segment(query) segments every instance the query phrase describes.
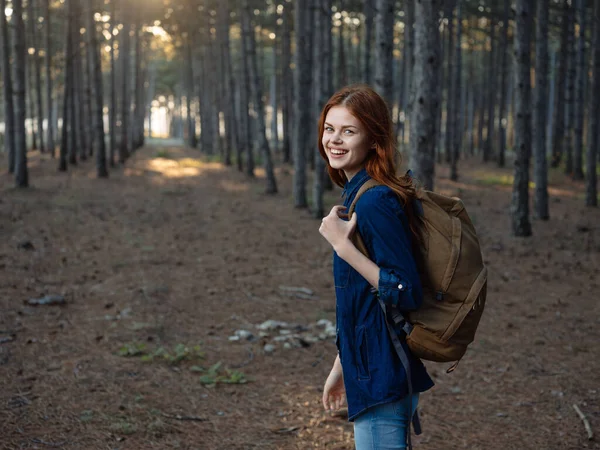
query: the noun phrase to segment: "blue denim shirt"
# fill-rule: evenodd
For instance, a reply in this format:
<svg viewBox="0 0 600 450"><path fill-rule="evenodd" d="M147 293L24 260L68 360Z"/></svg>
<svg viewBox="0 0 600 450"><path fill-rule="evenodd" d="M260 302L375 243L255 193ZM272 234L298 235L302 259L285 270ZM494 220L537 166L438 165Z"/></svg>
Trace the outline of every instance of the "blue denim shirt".
<svg viewBox="0 0 600 450"><path fill-rule="evenodd" d="M384 315L372 286L356 271L334 252L333 266L336 295L336 319L337 335L336 342L342 366L347 399L349 420L353 421L355 417L369 407L398 400L408 395L407 377L388 334ZM384 303L396 306L402 311L416 310L422 304L422 289L415 262L412 255L408 221L397 195L388 186L376 186L363 194L356 206L358 230L374 262L380 267L379 294ZM408 354L411 368L414 392L422 392L432 387L433 383L421 361L412 355L406 344L404 332L399 331L400 339ZM346 184L344 191L344 206L349 207L359 189L369 178L364 168Z"/></svg>

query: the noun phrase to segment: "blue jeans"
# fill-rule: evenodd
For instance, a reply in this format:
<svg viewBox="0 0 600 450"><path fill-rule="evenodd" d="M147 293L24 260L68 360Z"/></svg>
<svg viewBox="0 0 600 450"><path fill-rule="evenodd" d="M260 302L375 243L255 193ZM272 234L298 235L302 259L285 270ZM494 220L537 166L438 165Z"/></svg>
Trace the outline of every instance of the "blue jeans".
<svg viewBox="0 0 600 450"><path fill-rule="evenodd" d="M356 450L371 450L406 449L407 431L410 427L412 415L417 406L419 398L419 394L417 393L412 396L412 411L410 411L410 404L409 397L394 402L382 404L369 408L358 416L354 421L355 446Z"/></svg>

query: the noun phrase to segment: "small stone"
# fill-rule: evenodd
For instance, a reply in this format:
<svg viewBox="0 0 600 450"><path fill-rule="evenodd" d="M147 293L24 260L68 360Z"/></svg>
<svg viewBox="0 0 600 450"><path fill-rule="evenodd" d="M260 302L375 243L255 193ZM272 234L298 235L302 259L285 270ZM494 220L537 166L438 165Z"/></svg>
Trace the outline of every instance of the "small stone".
<svg viewBox="0 0 600 450"><path fill-rule="evenodd" d="M230 341L240 341L240 336L229 336L228 339Z"/></svg>
<svg viewBox="0 0 600 450"><path fill-rule="evenodd" d="M265 331L261 331L260 333L259 331L259 336L262 337L269 337L270 335L271 334Z"/></svg>
<svg viewBox="0 0 600 450"><path fill-rule="evenodd" d="M292 331L288 329L280 329L279 331L280 335L288 335L292 333Z"/></svg>
<svg viewBox="0 0 600 450"><path fill-rule="evenodd" d="M321 327L326 328L333 324L332 323L330 320L324 319L322 319L318 321L316 325L317 327Z"/></svg>
<svg viewBox="0 0 600 450"><path fill-rule="evenodd" d="M499 412L495 415L498 417L508 417L508 414L503 412Z"/></svg>
<svg viewBox="0 0 600 450"><path fill-rule="evenodd" d="M275 346L271 344L266 344L263 349L265 353L270 354L274 352L275 350Z"/></svg>
<svg viewBox="0 0 600 450"><path fill-rule="evenodd" d="M253 338L253 334L250 331L241 329L240 330L236 330L234 334L243 340L249 340Z"/></svg>
<svg viewBox="0 0 600 450"><path fill-rule="evenodd" d="M281 342L286 341L291 337L289 336L277 336L273 338L273 341L277 342Z"/></svg>
<svg viewBox="0 0 600 450"><path fill-rule="evenodd" d="M263 331L270 330L274 330L282 328L287 328L288 324L285 322L278 321L274 320L268 320L257 326L258 329Z"/></svg>
<svg viewBox="0 0 600 450"><path fill-rule="evenodd" d="M286 349L291 349L292 347L292 346L289 342L285 342L283 345L283 348Z"/></svg>
<svg viewBox="0 0 600 450"><path fill-rule="evenodd" d="M462 389L459 387L453 387L450 389L451 393L456 394L458 394L462 393Z"/></svg>

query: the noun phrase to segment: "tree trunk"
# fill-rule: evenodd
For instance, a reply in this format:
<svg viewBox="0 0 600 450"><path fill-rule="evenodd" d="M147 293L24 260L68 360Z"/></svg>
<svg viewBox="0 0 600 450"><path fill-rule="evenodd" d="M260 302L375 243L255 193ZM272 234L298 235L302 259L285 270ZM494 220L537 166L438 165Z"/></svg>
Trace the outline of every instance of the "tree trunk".
<svg viewBox="0 0 600 450"><path fill-rule="evenodd" d="M121 40L119 48L119 59L122 63L121 98L121 125L120 134L121 138L119 148L119 163L124 164L130 155L129 132L130 107L131 103L130 92L130 74L129 70L130 60L130 38L129 33L131 28L130 17L130 6L124 2L121 9L122 15L122 28L120 32Z"/></svg>
<svg viewBox="0 0 600 450"><path fill-rule="evenodd" d="M294 158L294 181L293 188L294 204L296 208L303 208L308 207L306 189L306 166L307 156L312 154L307 150L311 147L307 140L306 131L310 125L310 111L305 99L306 93L311 92L311 82L310 49L307 44L309 29L308 19L309 7L309 0L296 0L295 26L296 48L294 59L295 66L294 77L294 142L293 146Z"/></svg>
<svg viewBox="0 0 600 450"><path fill-rule="evenodd" d="M55 124L52 91L51 60L52 58L51 37L50 6L50 0L44 0L45 34L46 47L45 58L46 89L47 115L47 147L53 159L55 156L55 151L54 122Z"/></svg>
<svg viewBox="0 0 600 450"><path fill-rule="evenodd" d="M597 156L599 141L599 136L598 131L600 127L600 0L594 0L594 25L593 46L593 84L590 102L590 121L589 126L592 131L591 136L591 140L587 148L586 159L586 190L585 205L594 207L598 206L597 179Z"/></svg>
<svg viewBox="0 0 600 450"><path fill-rule="evenodd" d="M457 24L456 39L454 55L455 65L453 76L453 85L452 90L454 107L452 116L450 121L452 133L452 138L450 150L451 152L451 171L450 178L454 181L458 180L457 164L459 156L462 139L462 121L459 119L463 116L461 107L462 97L461 92L462 54L462 9L461 0L457 0Z"/></svg>
<svg viewBox="0 0 600 450"><path fill-rule="evenodd" d="M548 98L548 71L549 65L548 56L548 0L537 0L536 6L537 10L535 65L536 82L535 99L534 151L534 180L535 184L534 203L534 211L537 218L544 220L549 220L547 180L546 139L547 110Z"/></svg>
<svg viewBox="0 0 600 450"><path fill-rule="evenodd" d="M28 22L30 30L29 32L31 40L29 47L33 49L33 53L30 55L33 62L31 69L34 72L36 91L36 109L34 114L36 118L37 128L37 133L39 137L39 148L42 153L45 152L44 139L43 120L44 116L43 112L42 99L41 70L38 47L36 26L37 18L35 11L35 0L28 0L27 4L28 8L28 14L29 18Z"/></svg>
<svg viewBox="0 0 600 450"><path fill-rule="evenodd" d="M414 65L412 89L413 96L411 112L410 136L411 142L411 165L417 178L426 189L432 190L434 186L435 130L437 114L440 103L439 92L436 88L438 81L438 72L440 64L439 32L437 18L440 2L439 0L422 0L415 3L415 32Z"/></svg>
<svg viewBox="0 0 600 450"><path fill-rule="evenodd" d="M93 107L92 118L95 137L96 149L96 172L98 178L104 178L108 177L108 172L106 164L106 155L105 138L103 118L103 90L102 75L100 63L100 57L98 49L97 32L94 17L94 1L88 0L86 13L87 28L88 48L90 72L93 78L90 82L92 86Z"/></svg>
<svg viewBox="0 0 600 450"><path fill-rule="evenodd" d="M12 38L13 50L13 73L14 87L15 151L15 183L16 187L28 187L28 175L26 147L25 118L26 105L25 76L25 60L26 56L25 35L25 27L23 19L23 9L22 0L12 0L13 9L12 22L13 34Z"/></svg>
<svg viewBox="0 0 600 450"><path fill-rule="evenodd" d="M266 178L265 194L273 194L277 193L277 185L275 177L272 159L268 141L266 137L264 106L262 99L262 88L257 66L254 29L251 22L251 12L248 0L244 0L242 16L242 32L244 35L243 39L247 42L248 58L252 89L252 101L257 115L258 123L258 148L261 150L264 161Z"/></svg>
<svg viewBox="0 0 600 450"><path fill-rule="evenodd" d="M451 163L451 159L453 136L454 130L452 126L454 114L453 108L455 107L454 98L455 98L453 90L454 84L455 45L454 36L454 14L453 9L455 1L448 3L449 7L447 12L448 28L448 35L447 54L447 59L443 51L444 49L442 44L442 55L441 59L442 63L441 70L443 73L443 62L445 57L447 64L447 78L440 83L440 91L445 80L447 87L446 100L446 112L444 144L445 150L445 159L447 163ZM441 136L440 130L438 130L437 160L441 163L441 145L439 141L439 136ZM443 92L439 97L443 100ZM438 125L441 126L441 120ZM439 113L438 118L442 115Z"/></svg>
<svg viewBox="0 0 600 450"><path fill-rule="evenodd" d="M242 73L240 77L240 89L241 115L243 135L242 141L246 147L246 174L251 177L255 176L254 171L255 167L254 156L254 146L252 129L253 123L249 110L249 106L250 102L249 95L251 88L250 71L248 57L249 52L246 39L240 39L241 48L240 55L242 62L241 67Z"/></svg>
<svg viewBox="0 0 600 450"><path fill-rule="evenodd" d="M496 85L496 73L495 60L496 52L495 43L496 39L495 32L495 22L493 18L491 19L490 38L490 45L489 78L487 88L488 93L487 116L487 132L485 145L484 149L483 160L485 163L494 157L494 144L495 122L495 111L497 98Z"/></svg>
<svg viewBox="0 0 600 450"><path fill-rule="evenodd" d="M572 3L569 9L569 24L567 76L567 87L565 95L566 114L565 125L566 130L564 139L563 148L565 156L565 173L571 175L573 167L573 148L575 139L576 105L576 95L575 88L577 80L576 49L574 30L575 28L575 5Z"/></svg>
<svg viewBox="0 0 600 450"><path fill-rule="evenodd" d="M337 52L338 56L336 73L338 74L337 81L337 90L348 84L346 52L344 41L344 25L343 16L340 19L340 24L338 28L338 39ZM339 0L339 12L344 11L345 5L345 0ZM305 33L308 35L310 31L310 25L307 24ZM302 3L309 4L311 0L303 0ZM298 5L295 11L299 11ZM296 33L298 32L296 26L295 28Z"/></svg>
<svg viewBox="0 0 600 450"><path fill-rule="evenodd" d="M194 95L194 74L192 52L192 46L190 32L188 32L188 36L185 43L186 49L186 55L185 74L184 76L186 88L186 108L187 112L186 116L188 144L191 148L197 148L197 142L195 128L195 118L192 112L192 98ZM206 145L202 150L210 154L210 152ZM204 134L206 130L202 126L202 133Z"/></svg>
<svg viewBox="0 0 600 450"><path fill-rule="evenodd" d="M115 4L116 0L110 0L110 22L109 29L111 34L110 45L110 94L109 117L109 163L110 167L115 167L115 154L117 150L116 145L116 121L117 109L116 84L115 44L116 38L115 36L116 24L115 20L116 10Z"/></svg>
<svg viewBox="0 0 600 450"><path fill-rule="evenodd" d="M284 163L291 163L291 143L293 134L292 119L293 98L294 86L294 79L291 68L291 40L292 2L283 4L282 21L282 81L280 85L282 89L282 111L283 129L282 150Z"/></svg>
<svg viewBox="0 0 600 450"><path fill-rule="evenodd" d="M403 80L404 88L404 92L402 109L405 113L401 139L402 143L405 143L405 134L408 126L410 126L411 108L412 108L411 101L412 85L414 62L414 35L415 7L414 2L408 1L404 3L405 20L405 27L403 35L404 41L404 53L403 57L405 60L405 76Z"/></svg>
<svg viewBox="0 0 600 450"><path fill-rule="evenodd" d="M507 111L507 84L510 71L508 60L508 32L509 26L510 0L504 0L503 25L503 30L500 50L501 56L501 87L500 110L499 146L498 157L498 167L505 167L505 157L507 134L507 126L508 122Z"/></svg>
<svg viewBox="0 0 600 450"><path fill-rule="evenodd" d="M325 90L322 85L324 81L323 77L325 70L325 53L324 48L326 31L324 27L324 23L322 11L324 7L325 0L313 0L315 8L315 13L311 21L314 31L314 41L311 49L313 53L313 90L314 94L313 111L313 117L318 117L322 104L322 94ZM314 173L312 195L312 211L313 217L319 219L325 216L323 197L323 173L324 163L317 148L309 154L313 159L314 169Z"/></svg>
<svg viewBox="0 0 600 450"><path fill-rule="evenodd" d="M59 164L58 171L67 171L67 158L70 153L69 148L70 144L69 139L69 128L72 127L70 123L71 87L72 83L73 47L72 33L73 25L73 2L76 0L65 0L66 4L67 28L66 26L65 72L64 84L63 107L63 111L59 160Z"/></svg>
<svg viewBox="0 0 600 450"><path fill-rule="evenodd" d="M531 142L531 83L530 76L531 64L530 47L532 22L532 0L516 0L516 29L514 43L515 48L516 76L516 85L517 89L515 101L516 112L515 127L515 162L513 190L511 207L512 225L512 231L515 236L530 236L532 232L529 217L529 195L528 191L529 179L529 166Z"/></svg>
<svg viewBox="0 0 600 450"><path fill-rule="evenodd" d="M81 2L75 2L75 29L77 31L73 33L74 45L76 49L74 63L74 84L75 94L73 98L73 105L75 110L74 121L76 132L77 149L79 150L80 160L87 160L88 154L88 139L91 133L90 122L87 116L87 109L86 105L87 101L84 87L83 72L83 50L81 34L79 31L82 26L82 11Z"/></svg>
<svg viewBox="0 0 600 450"><path fill-rule="evenodd" d="M2 40L2 65L3 87L4 113L5 130L4 135L4 142L8 160L8 169L9 173L14 173L15 167L15 115L13 92L13 87L10 63L10 45L7 20L5 12L6 8L6 0L0 0L0 29Z"/></svg>
<svg viewBox="0 0 600 450"><path fill-rule="evenodd" d="M363 13L365 17L364 24L364 32L362 56L362 83L371 84L371 59L373 36L373 28L375 12L372 1L365 1L363 5Z"/></svg>
<svg viewBox="0 0 600 450"><path fill-rule="evenodd" d="M230 24L230 10L228 0L221 0L219 4L218 12L219 16L218 24L220 48L221 57L220 58L223 75L222 92L222 96L224 103L225 135L225 150L224 159L225 165L231 165L231 153L233 148L239 149L237 134L237 121L235 115L235 97L234 99L235 87L231 64L231 58L229 32ZM239 171L243 171L243 161L239 152L237 153L237 166Z"/></svg>
<svg viewBox="0 0 600 450"><path fill-rule="evenodd" d="M392 78L393 72L393 39L394 35L393 31L394 23L394 0L376 0L375 24L376 38L374 85L375 89L384 99L388 103L388 108L391 112L393 104L393 82Z"/></svg>
<svg viewBox="0 0 600 450"><path fill-rule="evenodd" d="M577 0L577 15L579 26L579 33L577 53L577 79L575 103L575 138L573 156L573 163L572 178L575 180L583 180L583 175L582 160L584 141L583 143L584 122L585 110L586 106L585 101L585 89L588 72L587 62L585 58L585 0Z"/></svg>
<svg viewBox="0 0 600 450"><path fill-rule="evenodd" d="M37 129L35 125L35 111L34 88L34 77L33 62L26 52L25 74L28 85L26 92L26 101L28 104L28 108L26 111L26 121L29 115L29 124L32 140L31 150L38 150L37 137ZM27 42L25 42L26 51L27 53Z"/></svg>

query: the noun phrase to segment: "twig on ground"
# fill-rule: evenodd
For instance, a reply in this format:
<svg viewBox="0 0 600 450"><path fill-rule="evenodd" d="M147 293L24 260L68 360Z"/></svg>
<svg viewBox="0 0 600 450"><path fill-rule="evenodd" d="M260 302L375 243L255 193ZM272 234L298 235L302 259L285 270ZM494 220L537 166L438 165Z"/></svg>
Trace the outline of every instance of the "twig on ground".
<svg viewBox="0 0 600 450"><path fill-rule="evenodd" d="M239 364L233 365L231 365L231 368L237 369L245 366L249 364L254 358L254 354L250 348L249 353L249 357L243 362Z"/></svg>
<svg viewBox="0 0 600 450"><path fill-rule="evenodd" d="M581 410L577 405L578 404L573 404L573 407L578 415L581 419L587 432L588 438L588 440L592 440L594 436L589 422L587 418Z"/></svg>
<svg viewBox="0 0 600 450"><path fill-rule="evenodd" d="M209 421L209 419L203 417L197 416L192 416L184 415L186 416L179 415L175 415L164 413L162 413L163 416L167 418L184 421Z"/></svg>
<svg viewBox="0 0 600 450"><path fill-rule="evenodd" d="M48 442L35 438L29 440L34 443L43 445L51 447L61 447L65 445L68 441L64 441L56 443Z"/></svg>
<svg viewBox="0 0 600 450"><path fill-rule="evenodd" d="M304 287L297 287L283 286L279 286L279 289L285 292L300 293L304 294L308 296L313 296L315 292L308 288Z"/></svg>

